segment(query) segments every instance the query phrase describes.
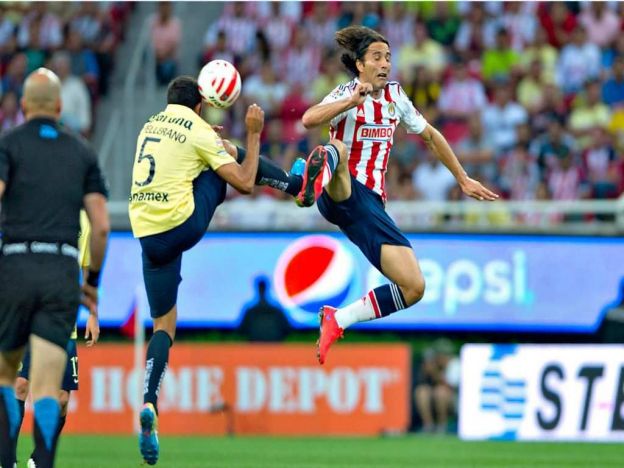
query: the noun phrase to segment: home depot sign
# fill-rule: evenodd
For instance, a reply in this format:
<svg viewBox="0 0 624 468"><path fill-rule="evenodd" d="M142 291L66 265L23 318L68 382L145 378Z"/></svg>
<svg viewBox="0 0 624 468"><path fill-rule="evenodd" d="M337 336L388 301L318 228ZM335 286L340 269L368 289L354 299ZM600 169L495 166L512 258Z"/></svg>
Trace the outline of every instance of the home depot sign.
<svg viewBox="0 0 624 468"><path fill-rule="evenodd" d="M379 345L335 346L325 367L317 364L313 345L176 345L171 350L169 367L160 391L159 404L161 432L172 434L222 434L229 431L252 434L377 434L381 432L405 430L409 423L411 369L409 348L402 345ZM112 345L100 344L96 348L79 348L80 390L73 394L66 432L85 433L132 433L134 427L132 408L141 397L142 374L132 369L133 349L131 345Z"/></svg>

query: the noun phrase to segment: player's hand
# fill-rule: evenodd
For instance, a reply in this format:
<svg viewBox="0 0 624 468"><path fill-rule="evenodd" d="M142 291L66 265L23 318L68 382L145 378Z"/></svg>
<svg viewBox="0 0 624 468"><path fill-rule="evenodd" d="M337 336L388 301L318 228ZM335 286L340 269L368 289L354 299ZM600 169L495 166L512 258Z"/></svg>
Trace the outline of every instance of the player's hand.
<svg viewBox="0 0 624 468"><path fill-rule="evenodd" d="M211 125L211 128L218 134L219 134L223 131L224 127L219 125Z"/></svg>
<svg viewBox="0 0 624 468"><path fill-rule="evenodd" d="M100 334L100 330L98 316L90 313L86 323L85 334L86 346L90 347L97 343Z"/></svg>
<svg viewBox="0 0 624 468"><path fill-rule="evenodd" d="M85 282L82 286L82 302L84 306L88 308L91 314L97 316L98 314L98 289L90 285Z"/></svg>
<svg viewBox="0 0 624 468"><path fill-rule="evenodd" d="M482 201L493 201L498 200L499 196L485 187L479 182L469 177L468 177L464 182L460 183L460 187L465 195L469 196L475 199Z"/></svg>
<svg viewBox="0 0 624 468"><path fill-rule="evenodd" d="M245 122L248 133L261 133L263 128L264 122L264 112L258 105L254 103L248 107Z"/></svg>
<svg viewBox="0 0 624 468"><path fill-rule="evenodd" d="M355 106L362 104L365 100L367 96L373 92L373 87L371 83L358 83L350 99L352 104Z"/></svg>

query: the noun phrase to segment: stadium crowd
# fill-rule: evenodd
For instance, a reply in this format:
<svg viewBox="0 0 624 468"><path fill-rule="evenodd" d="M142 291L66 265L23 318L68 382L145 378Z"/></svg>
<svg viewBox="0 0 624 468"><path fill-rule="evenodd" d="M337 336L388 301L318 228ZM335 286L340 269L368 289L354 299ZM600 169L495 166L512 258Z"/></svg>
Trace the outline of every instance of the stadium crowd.
<svg viewBox="0 0 624 468"><path fill-rule="evenodd" d="M121 2L1 2L0 10L0 133L23 122L24 118L19 105L24 80L29 73L42 66L52 69L61 79L63 106L61 120L64 125L88 137L93 129L94 110L99 98L107 94L114 64L114 54L124 35L124 29L134 4Z"/></svg>
<svg viewBox="0 0 624 468"><path fill-rule="evenodd" d="M624 3L610 2L331 2L233 3L226 6L221 17L207 28L199 65L218 58L234 62L243 77L243 98L227 113L210 117L225 119L232 138L242 137L242 113L248 103L258 102L267 115L262 151L286 167L296 156L305 154L326 135L305 130L299 121L304 111L329 93L337 85L348 81L333 42L334 31L351 24L362 24L381 31L390 42L393 53L393 79L399 80L419 111L445 134L471 176L478 178L511 200L615 198L624 190ZM396 134L387 176L389 199L454 200L461 196L450 173L401 128Z"/></svg>

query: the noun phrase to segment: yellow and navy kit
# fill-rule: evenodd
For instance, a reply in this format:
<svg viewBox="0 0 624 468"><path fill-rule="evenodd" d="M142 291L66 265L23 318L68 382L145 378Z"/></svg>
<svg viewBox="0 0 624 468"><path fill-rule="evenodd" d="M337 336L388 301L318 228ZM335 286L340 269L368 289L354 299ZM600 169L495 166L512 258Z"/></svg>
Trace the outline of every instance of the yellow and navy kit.
<svg viewBox="0 0 624 468"><path fill-rule="evenodd" d="M169 104L165 110L151 117L143 127L138 137L133 172L129 209L131 225L135 237L143 237L168 231L178 226L188 219L194 211L193 182L201 172L207 169L215 170L224 165L236 161L226 151L219 136L212 127L191 109L183 105Z"/></svg>

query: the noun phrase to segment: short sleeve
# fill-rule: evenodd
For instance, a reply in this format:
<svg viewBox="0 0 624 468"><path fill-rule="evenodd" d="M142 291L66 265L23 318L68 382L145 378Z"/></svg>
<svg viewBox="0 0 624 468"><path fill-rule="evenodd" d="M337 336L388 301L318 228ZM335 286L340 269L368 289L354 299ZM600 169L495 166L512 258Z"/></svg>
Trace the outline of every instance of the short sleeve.
<svg viewBox="0 0 624 468"><path fill-rule="evenodd" d="M108 187L98 163L96 154L92 150L87 150L87 168L84 185L84 194L86 195L92 193L99 193L108 198Z"/></svg>
<svg viewBox="0 0 624 468"><path fill-rule="evenodd" d="M220 138L212 129L206 129L206 131L198 133L195 139L195 148L198 154L208 167L215 171L221 166L235 162L235 160L226 150Z"/></svg>
<svg viewBox="0 0 624 468"><path fill-rule="evenodd" d="M419 134L423 132L427 126L427 122L420 112L416 109L411 101L401 87L399 85L399 97L397 101L397 105L399 109L401 118L400 124L406 129L408 133L412 133Z"/></svg>
<svg viewBox="0 0 624 468"><path fill-rule="evenodd" d="M321 104L326 104L335 102L351 96L351 83L345 84L340 85L337 87L321 101ZM330 125L335 128L341 120L345 118L348 112L346 111L336 116L330 121Z"/></svg>
<svg viewBox="0 0 624 468"><path fill-rule="evenodd" d="M9 174L10 159L9 152L5 139L0 139L0 180L5 181L3 182L8 182Z"/></svg>

